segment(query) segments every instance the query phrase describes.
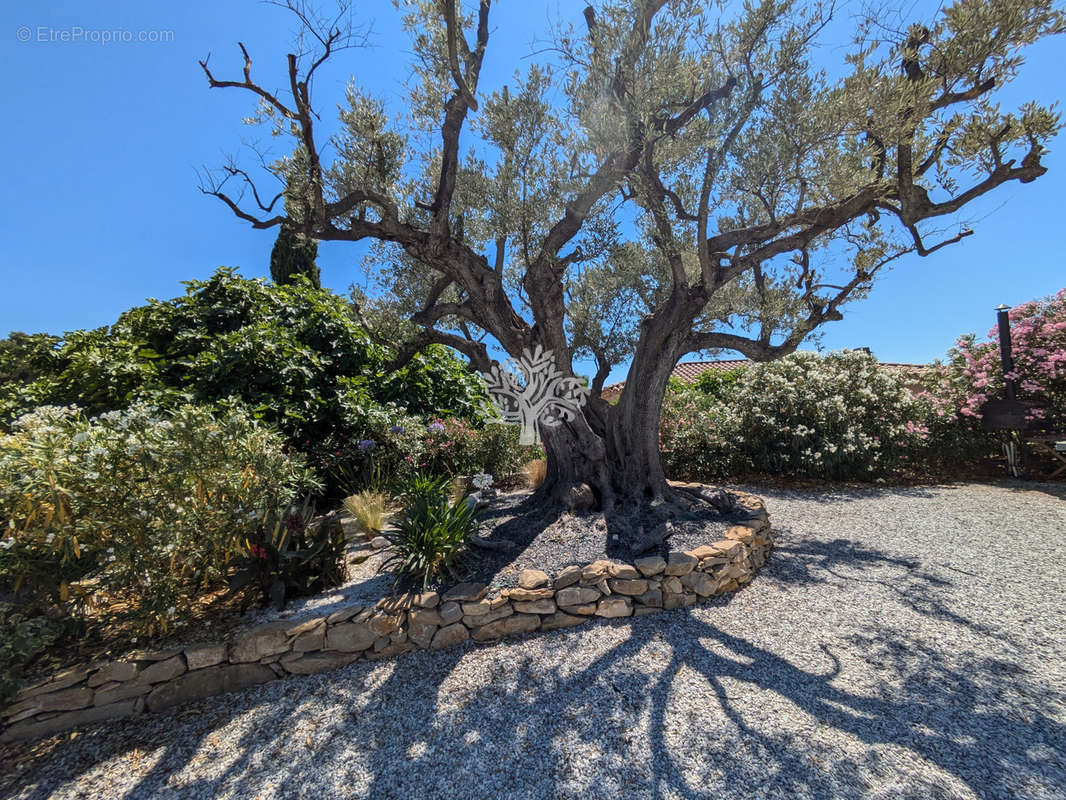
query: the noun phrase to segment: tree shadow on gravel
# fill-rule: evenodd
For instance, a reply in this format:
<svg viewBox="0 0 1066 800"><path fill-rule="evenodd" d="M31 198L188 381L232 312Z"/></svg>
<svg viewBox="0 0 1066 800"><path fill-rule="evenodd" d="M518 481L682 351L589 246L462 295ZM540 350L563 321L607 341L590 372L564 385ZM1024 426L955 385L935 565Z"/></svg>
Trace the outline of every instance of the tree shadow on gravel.
<svg viewBox="0 0 1066 800"><path fill-rule="evenodd" d="M335 797L406 798L414 796L550 797L612 796L690 798L749 796L757 789L772 797L951 798L965 787L981 798L1048 797L1066 782L1066 728L1042 710L1063 700L1033 686L1018 664L944 652L887 627L845 637L842 649L876 668L877 680L863 693L841 688L839 656L825 643L821 667L801 666L736 634L718 629L687 610L548 635L543 653L532 658L519 640L486 648L412 654L381 665L359 663L339 673L288 681L125 724L99 727L54 748L48 773L55 778L11 795L42 800L105 760L125 756L124 765L110 769L140 773L111 797ZM619 641L587 662L581 656L581 637L591 633ZM183 778L178 773L204 759L210 763L209 777ZM846 756L825 741L844 734L854 741ZM99 777L78 796L109 796ZM466 658L475 659L482 671L457 670ZM144 753L142 769L136 767L136 747ZM879 792L873 774L885 780Z"/></svg>
<svg viewBox="0 0 1066 800"><path fill-rule="evenodd" d="M695 608L608 622L480 647L413 653L378 664L359 662L335 673L278 681L249 691L207 700L174 712L103 725L57 742L50 755L7 787L14 798L44 800L65 787L71 796L315 798L504 797L510 798L612 796L668 798L811 797L945 800L970 792L981 798L1052 798L1066 785L1065 695L1028 672L997 633L954 613L939 593L948 586L910 561L850 543L800 541L779 546L763 573L744 591ZM959 649L958 640L932 642L889 622L848 629L797 619L799 643L782 635L780 648L761 640L728 607L752 592L779 592L778 607L788 607L788 587L835 580L874 582L895 602L967 629L969 638L1004 656ZM905 589L884 575L887 570L917 577ZM91 772L107 761L118 788Z"/></svg>
<svg viewBox="0 0 1066 800"><path fill-rule="evenodd" d="M946 594L954 587L954 582L925 569L919 559L895 556L887 552L850 539L825 540L792 535L791 529L778 529L774 530L779 540L767 565L758 580L777 583L785 587L834 582L876 585L893 594L897 600L919 614L962 626L983 635L1009 642L1009 637L1001 631L962 616L951 610Z"/></svg>

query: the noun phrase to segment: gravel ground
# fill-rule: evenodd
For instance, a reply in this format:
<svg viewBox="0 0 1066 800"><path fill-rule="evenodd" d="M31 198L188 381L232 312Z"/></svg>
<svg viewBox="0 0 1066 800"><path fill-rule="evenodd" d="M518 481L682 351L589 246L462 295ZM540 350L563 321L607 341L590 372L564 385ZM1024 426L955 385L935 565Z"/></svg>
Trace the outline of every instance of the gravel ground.
<svg viewBox="0 0 1066 800"><path fill-rule="evenodd" d="M108 724L57 740L47 753L18 771L0 794L17 798L504 798L893 798L1066 798L1066 493L1061 485L1007 484L878 490L788 491L747 488L764 496L780 540L767 565L752 584L725 600L648 617L613 621L491 645L409 654L387 662L358 663L332 674L288 679L162 714Z"/></svg>

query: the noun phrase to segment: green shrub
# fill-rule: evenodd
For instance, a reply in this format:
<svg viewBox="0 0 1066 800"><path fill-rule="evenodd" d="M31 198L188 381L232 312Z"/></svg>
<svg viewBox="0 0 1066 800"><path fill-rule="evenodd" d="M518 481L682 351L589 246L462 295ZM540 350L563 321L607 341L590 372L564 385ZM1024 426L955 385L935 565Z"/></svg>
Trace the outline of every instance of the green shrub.
<svg viewBox="0 0 1066 800"><path fill-rule="evenodd" d="M277 426L292 445L317 461L324 452L336 453L344 444L377 438L373 416L478 416L486 406L481 380L452 351L436 345L424 349L400 370L386 371L392 353L374 343L353 316L348 300L329 291L317 289L302 278L283 286L242 278L230 269L221 269L205 281L190 281L185 296L131 308L109 327L66 333L61 344L55 337L19 335L0 341L0 428L40 405L77 405L91 415L125 408L138 401L169 409L188 403L218 407L236 401L248 407L256 417ZM17 362L33 368L4 368Z"/></svg>
<svg viewBox="0 0 1066 800"><path fill-rule="evenodd" d="M423 590L439 580L461 578L460 566L467 547L467 537L475 530L474 505L464 497L452 504L433 485L428 485L424 495L413 500L396 523L395 529L386 531L382 534L392 545L395 553L381 565L381 570L393 568L397 575L397 583L405 577L420 582Z"/></svg>
<svg viewBox="0 0 1066 800"><path fill-rule="evenodd" d="M122 618L149 635L164 633L184 623L183 615L196 597L225 585L228 568L245 538L253 537L266 511L290 505L299 494L315 486L312 475L300 461L287 453L282 438L237 409L221 414L190 405L163 412L140 404L89 419L77 408L44 407L16 421L11 434L0 437L0 584L26 599L48 598L70 614L98 619Z"/></svg>
<svg viewBox="0 0 1066 800"><path fill-rule="evenodd" d="M899 375L882 369L872 357L859 351L843 351L823 356L813 353L796 353L779 360L747 368L723 401L696 388L670 394L663 418L662 436L665 468L673 478L718 478L747 471L803 477L838 479L867 479L921 468L928 453L926 412Z"/></svg>
<svg viewBox="0 0 1066 800"><path fill-rule="evenodd" d="M312 507L306 503L300 508L291 508L269 514L256 528L254 535L243 540L243 556L230 580L230 589L237 592L249 585L258 586L263 602L281 610L289 597L313 594L343 582L345 577L345 536L338 519L331 516L314 519Z"/></svg>
<svg viewBox="0 0 1066 800"><path fill-rule="evenodd" d="M731 370L720 371L722 370L709 369L699 374L694 383L695 388L705 394L710 395L720 400L728 399L744 374L745 367L738 367Z"/></svg>
<svg viewBox="0 0 1066 800"><path fill-rule="evenodd" d="M60 638L64 627L60 622L40 614L29 614L10 603L0 602L0 705L6 703L14 694L21 684L26 664L53 644Z"/></svg>
<svg viewBox="0 0 1066 800"><path fill-rule="evenodd" d="M477 427L461 419L434 420L427 424L421 419L404 413L393 405L363 411L360 416L360 426L366 438L341 440L335 436L324 439L314 450L311 463L347 496L366 489L400 494L418 473L451 477L485 472L496 475L519 472L526 461L541 454L538 448L520 446L517 426L492 423Z"/></svg>

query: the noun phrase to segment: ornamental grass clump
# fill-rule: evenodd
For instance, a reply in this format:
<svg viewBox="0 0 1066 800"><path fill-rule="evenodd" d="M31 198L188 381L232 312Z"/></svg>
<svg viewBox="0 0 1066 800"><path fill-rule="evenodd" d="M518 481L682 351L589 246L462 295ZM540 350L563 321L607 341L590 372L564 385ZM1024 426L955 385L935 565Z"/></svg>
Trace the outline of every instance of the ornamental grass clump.
<svg viewBox="0 0 1066 800"><path fill-rule="evenodd" d="M168 633L186 623L196 602L225 587L232 564L242 551L242 541L255 535L266 509L289 507L300 494L317 487L310 471L286 449L284 439L240 410L217 413L191 405L165 411L136 404L124 412L109 412L91 419L74 407L43 407L17 420L10 435L0 436L0 591L11 593L16 602L48 602L65 615L98 624L120 623L127 629L152 636Z"/></svg>
<svg viewBox="0 0 1066 800"><path fill-rule="evenodd" d="M414 495L393 529L381 533L392 545L394 554L381 565L382 571L391 568L395 571L397 583L405 578L421 583L423 590L441 580L461 578L462 561L467 551L467 538L476 530L475 505L465 497L453 503L449 501L447 493L448 483L446 479L440 486L430 480L421 496Z"/></svg>
<svg viewBox="0 0 1066 800"><path fill-rule="evenodd" d="M387 517L387 498L384 493L368 490L350 496L344 500L344 508L356 519L361 531L370 536L374 536L384 528Z"/></svg>

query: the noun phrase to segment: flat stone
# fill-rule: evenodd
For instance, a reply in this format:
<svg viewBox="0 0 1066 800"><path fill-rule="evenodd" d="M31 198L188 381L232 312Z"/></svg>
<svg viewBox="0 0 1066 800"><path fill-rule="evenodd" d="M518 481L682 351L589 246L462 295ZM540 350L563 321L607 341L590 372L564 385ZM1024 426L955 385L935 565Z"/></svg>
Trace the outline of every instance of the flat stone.
<svg viewBox="0 0 1066 800"><path fill-rule="evenodd" d="M63 730L88 724L99 721L127 716L138 712L141 700L134 699L103 706L87 708L57 715L46 720L28 720L9 726L0 736L0 741L13 741L46 737Z"/></svg>
<svg viewBox="0 0 1066 800"><path fill-rule="evenodd" d="M755 536L755 532L750 528L746 526L731 526L724 531L723 535L725 539L739 541L746 544L752 542Z"/></svg>
<svg viewBox="0 0 1066 800"><path fill-rule="evenodd" d="M330 614L326 619L328 625L332 625L347 621L357 614L364 610L364 606L357 604L340 609Z"/></svg>
<svg viewBox="0 0 1066 800"><path fill-rule="evenodd" d="M434 611L425 608L426 616L412 614L406 631L408 639L422 648L428 648L439 627L439 615ZM433 617L427 615L432 613Z"/></svg>
<svg viewBox="0 0 1066 800"><path fill-rule="evenodd" d="M694 569L698 562L695 558L686 553L674 551L668 554L665 572L668 576L679 576L684 575L690 572Z"/></svg>
<svg viewBox="0 0 1066 800"><path fill-rule="evenodd" d="M662 591L669 593L681 594L683 591L683 585L678 577L671 576L663 579L661 585Z"/></svg>
<svg viewBox="0 0 1066 800"><path fill-rule="evenodd" d="M103 706L148 694L152 689L152 685L136 682L130 682L108 689L97 689L93 703L98 706Z"/></svg>
<svg viewBox="0 0 1066 800"><path fill-rule="evenodd" d="M589 603L585 604L568 606L563 609L566 613L589 616L594 615L597 609L597 603Z"/></svg>
<svg viewBox="0 0 1066 800"><path fill-rule="evenodd" d="M514 610L519 613L538 614L554 614L557 610L556 603L552 598L532 601L514 603Z"/></svg>
<svg viewBox="0 0 1066 800"><path fill-rule="evenodd" d="M540 625L540 617L535 615L519 614L514 614L506 618L491 622L476 629L473 633L474 641L485 641L492 640L507 636L530 632L537 629Z"/></svg>
<svg viewBox="0 0 1066 800"><path fill-rule="evenodd" d="M56 711L70 711L85 708L92 705L95 693L91 688L84 687L71 687L57 691L38 695L32 698L32 704L36 707L37 713Z"/></svg>
<svg viewBox="0 0 1066 800"><path fill-rule="evenodd" d="M524 569L519 572L518 581L519 588L528 589L537 589L548 585L550 580L549 576L544 571L533 569Z"/></svg>
<svg viewBox="0 0 1066 800"><path fill-rule="evenodd" d="M514 610L510 603L490 611L488 613L479 615L464 615L463 622L467 627L474 628L479 627L512 615Z"/></svg>
<svg viewBox="0 0 1066 800"><path fill-rule="evenodd" d="M376 536L370 542L371 546L375 549L383 549L389 546L390 544L389 540L384 537L380 536Z"/></svg>
<svg viewBox="0 0 1066 800"><path fill-rule="evenodd" d="M459 644L469 638L469 632L465 626L460 623L456 623L439 629L434 636L430 645L431 649L440 649L454 646Z"/></svg>
<svg viewBox="0 0 1066 800"><path fill-rule="evenodd" d="M664 592L663 597L663 608L669 610L679 608L684 605L684 592Z"/></svg>
<svg viewBox="0 0 1066 800"><path fill-rule="evenodd" d="M180 654L166 660L154 663L141 671L137 679L140 684L152 684L171 680L186 672L187 668L184 658Z"/></svg>
<svg viewBox="0 0 1066 800"><path fill-rule="evenodd" d="M413 601L416 606L423 608L436 608L440 602L440 597L438 593L434 591L430 591L415 595Z"/></svg>
<svg viewBox="0 0 1066 800"><path fill-rule="evenodd" d="M389 636L380 636L375 641L372 649L374 653L380 652L390 645L391 641Z"/></svg>
<svg viewBox="0 0 1066 800"><path fill-rule="evenodd" d="M173 647L155 651L135 651L126 655L123 660L140 661L162 661L173 657L183 651L184 647Z"/></svg>
<svg viewBox="0 0 1066 800"><path fill-rule="evenodd" d="M379 612L371 615L366 623L374 631L380 635L386 635L399 629L403 623L406 616L402 613L393 613Z"/></svg>
<svg viewBox="0 0 1066 800"><path fill-rule="evenodd" d="M629 564L613 562L610 568L610 574L612 578L627 580L640 578L641 574L635 566Z"/></svg>
<svg viewBox="0 0 1066 800"><path fill-rule="evenodd" d="M461 606L458 602L446 602L441 605L438 612L440 616L442 625L450 625L457 622L462 618L463 614Z"/></svg>
<svg viewBox="0 0 1066 800"><path fill-rule="evenodd" d="M440 598L445 602L449 601L464 602L475 602L483 598L488 593L488 586L478 583L467 582L459 584L448 591Z"/></svg>
<svg viewBox="0 0 1066 800"><path fill-rule="evenodd" d="M370 647L379 634L372 630L365 623L343 623L328 629L325 649L344 652L355 652L364 650Z"/></svg>
<svg viewBox="0 0 1066 800"><path fill-rule="evenodd" d="M267 656L283 653L289 650L289 640L286 630L288 625L269 624L251 630L238 638L231 648L229 657L230 663L241 663L258 661Z"/></svg>
<svg viewBox="0 0 1066 800"><path fill-rule="evenodd" d="M477 616L486 614L493 610L494 607L491 601L486 598L476 602L466 602L460 604L464 615L473 616Z"/></svg>
<svg viewBox="0 0 1066 800"><path fill-rule="evenodd" d="M663 603L662 599L663 595L661 589L657 588L649 589L649 590L636 598L638 602L646 606L661 607Z"/></svg>
<svg viewBox="0 0 1066 800"><path fill-rule="evenodd" d="M607 618L614 618L627 617L631 615L633 607L632 600L628 597L620 595L616 595L609 597L605 597L599 601L595 615Z"/></svg>
<svg viewBox="0 0 1066 800"><path fill-rule="evenodd" d="M636 559L634 564L643 576L648 577L660 574L666 569L666 560L659 556L649 556Z"/></svg>
<svg viewBox="0 0 1066 800"><path fill-rule="evenodd" d="M133 679L137 674L138 668L135 663L124 661L116 661L105 665L89 677L87 685L94 688L113 681L121 682Z"/></svg>
<svg viewBox="0 0 1066 800"><path fill-rule="evenodd" d="M21 701L46 692L54 692L74 685L85 679L90 673L89 669L82 667L75 667L61 671L48 679L22 688L15 696L15 701Z"/></svg>
<svg viewBox="0 0 1066 800"><path fill-rule="evenodd" d="M737 554L742 551L743 545L740 541L726 539L728 540L715 541L711 546L728 555L732 556Z"/></svg>
<svg viewBox="0 0 1066 800"><path fill-rule="evenodd" d="M608 577L612 566L612 562L604 560L597 560L584 567L582 570L581 582L587 585L596 584Z"/></svg>
<svg viewBox="0 0 1066 800"><path fill-rule="evenodd" d="M713 594L717 586L717 581L705 572L699 571L694 571L681 578L682 584L693 591L701 597L707 597Z"/></svg>
<svg viewBox="0 0 1066 800"><path fill-rule="evenodd" d="M184 653L188 670L195 670L217 665L227 659L227 644L222 643L218 644L201 644L187 646Z"/></svg>
<svg viewBox="0 0 1066 800"><path fill-rule="evenodd" d="M709 558L717 557L721 557L721 551L712 545L703 545L687 551L686 552L691 556L699 561Z"/></svg>
<svg viewBox="0 0 1066 800"><path fill-rule="evenodd" d="M586 621L586 617L571 615L561 611L558 611L552 615L543 619L540 626L540 630L545 631L549 631L578 625Z"/></svg>
<svg viewBox="0 0 1066 800"><path fill-rule="evenodd" d="M408 610L413 605L413 595L409 593L405 594L386 597L381 598L376 604L376 608L391 613L395 613Z"/></svg>
<svg viewBox="0 0 1066 800"><path fill-rule="evenodd" d="M437 610L429 608L417 608L409 612L408 619L408 625L431 626L438 626L444 624L441 615Z"/></svg>
<svg viewBox="0 0 1066 800"><path fill-rule="evenodd" d="M195 700L223 693L241 690L273 680L277 677L275 673L269 666L255 663L240 663L223 665L194 671L154 688L148 696L146 702L147 708L152 711L156 711Z"/></svg>
<svg viewBox="0 0 1066 800"><path fill-rule="evenodd" d="M646 605L639 605L634 608L633 616L642 616L659 612L663 609L658 606Z"/></svg>
<svg viewBox="0 0 1066 800"><path fill-rule="evenodd" d="M306 620L286 629L286 634L291 637L297 637L308 632L314 631L320 627L324 627L327 621L327 617L318 617Z"/></svg>
<svg viewBox="0 0 1066 800"><path fill-rule="evenodd" d="M320 628L303 633L296 637L292 642L291 649L293 653L304 653L321 650L325 647L326 628L323 624Z"/></svg>
<svg viewBox="0 0 1066 800"><path fill-rule="evenodd" d="M590 587L571 586L560 590L556 594L555 600L558 606L563 607L582 605L598 601L601 596L600 590Z"/></svg>
<svg viewBox="0 0 1066 800"><path fill-rule="evenodd" d="M613 593L632 596L644 594L648 589L648 581L643 579L613 579L609 581L609 585Z"/></svg>
<svg viewBox="0 0 1066 800"><path fill-rule="evenodd" d="M576 565L572 565L564 568L556 577L553 583L553 587L557 590L570 586L581 580L582 572L582 567Z"/></svg>
<svg viewBox="0 0 1066 800"><path fill-rule="evenodd" d="M550 588L533 589L513 588L504 591L504 595L512 601L532 601L550 598L554 597L555 591Z"/></svg>

